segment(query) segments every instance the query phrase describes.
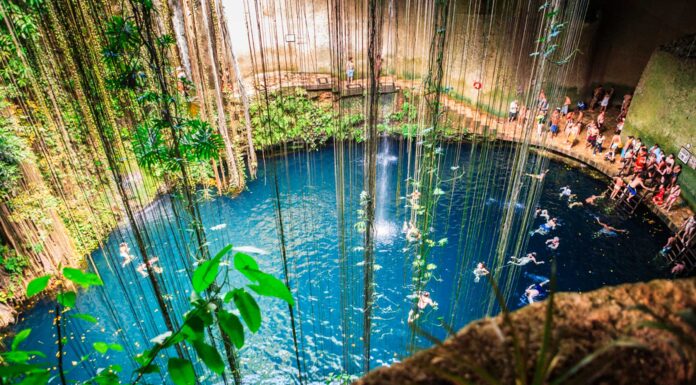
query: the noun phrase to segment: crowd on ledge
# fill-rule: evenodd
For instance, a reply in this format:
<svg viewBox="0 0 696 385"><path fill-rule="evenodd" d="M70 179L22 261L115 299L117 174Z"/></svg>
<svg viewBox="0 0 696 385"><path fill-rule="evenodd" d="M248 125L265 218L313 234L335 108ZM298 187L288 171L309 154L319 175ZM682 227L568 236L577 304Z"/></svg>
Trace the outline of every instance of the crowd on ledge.
<svg viewBox="0 0 696 385"><path fill-rule="evenodd" d="M674 154L667 154L658 143L647 144L639 137L630 136L623 137L622 132L632 99L632 94L623 95L620 110L611 130L607 115L615 89L606 89L601 84L594 89L589 105L580 100L572 107L571 97L565 96L563 105L550 111L549 103L543 90L539 94L535 110L522 108L516 99L510 103L508 123L518 122L523 123L534 117L537 138L541 138L545 135L555 139L560 137L569 150L581 144L591 152L593 157L601 156L607 162L616 164L616 170L608 196L618 204L624 204L633 208L642 201L650 201L666 213L671 211L681 194L679 179L682 169ZM682 229L673 237L666 247L674 258L669 258L677 273L682 272L687 264L691 268L695 262L688 259L696 246L693 215L682 225Z"/></svg>

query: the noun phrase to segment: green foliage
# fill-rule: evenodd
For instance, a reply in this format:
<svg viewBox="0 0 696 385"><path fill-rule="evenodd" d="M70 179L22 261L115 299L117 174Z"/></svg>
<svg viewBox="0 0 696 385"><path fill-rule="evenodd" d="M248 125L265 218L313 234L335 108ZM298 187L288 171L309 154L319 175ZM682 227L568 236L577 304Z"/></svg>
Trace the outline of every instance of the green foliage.
<svg viewBox="0 0 696 385"><path fill-rule="evenodd" d="M97 274L84 272L78 269L70 268L63 268L63 276L67 279L78 285L82 286L83 288L87 288L91 286L99 286L103 285L103 283Z"/></svg>
<svg viewBox="0 0 696 385"><path fill-rule="evenodd" d="M56 296L56 301L62 306L66 308L70 308L75 306L76 300L76 293L71 291L60 293Z"/></svg>
<svg viewBox="0 0 696 385"><path fill-rule="evenodd" d="M10 129L10 122L0 115L0 197L11 194L17 186L17 182L21 175L19 167L20 162L26 157L24 142L14 133Z"/></svg>
<svg viewBox="0 0 696 385"><path fill-rule="evenodd" d="M0 267L10 274L15 275L20 275L29 264L29 260L27 257L17 253L17 252L4 245L0 245Z"/></svg>
<svg viewBox="0 0 696 385"><path fill-rule="evenodd" d="M231 257L232 246L228 245L209 260L200 263L194 272L192 282L195 292L191 300L191 308L184 316L183 324L180 329L166 332L154 338L152 347L136 356L135 360L140 365L133 375L137 378L132 382L137 384L143 375L160 371L155 359L166 349L182 343L190 344L203 364L214 373L220 375L224 373L226 365L215 338L207 336L212 326L218 325L220 329L238 349L244 347L244 325L234 311L238 312L249 330L254 333L259 330L262 320L261 311L252 294L243 287L232 287L222 296L222 288L215 283L220 278L229 276L228 265L234 265L236 270L249 281L247 287L261 296L280 298L292 305L294 301L289 291L283 282L259 269L257 262L250 256L238 253ZM27 329L19 332L12 341L11 350L0 354L0 381L4 384L26 384L30 381L41 381L46 384L53 369L44 362L36 363L32 362L36 357L45 358L41 352L20 350L20 346L29 337L31 330ZM86 288L103 284L97 275L72 268L64 268L60 277L44 276L29 282L26 295L35 295L45 290L50 280L55 280L60 288L67 280ZM177 385L196 384L193 362L187 359L168 358L167 369L172 380ZM62 307L61 315L67 313L68 318L96 324L98 320L89 314L77 313L68 313L75 304L76 296L74 292L69 291L58 294L57 301ZM114 385L119 383L118 373L122 370L116 364L98 372L96 376L84 383L89 384ZM120 352L124 350L120 344L99 341L92 344L93 354L105 355L111 351ZM221 263L233 257L235 263ZM231 302L235 308L225 307ZM64 337L63 344L69 342Z"/></svg>
<svg viewBox="0 0 696 385"><path fill-rule="evenodd" d="M45 290L48 285L49 281L51 277L50 275L46 275L34 279L30 281L27 287L26 293L27 297L31 297Z"/></svg>
<svg viewBox="0 0 696 385"><path fill-rule="evenodd" d="M330 105L322 105L309 99L305 91L297 88L294 93L287 94L276 92L269 96L268 100L262 99L254 101L250 106L251 122L253 130L253 140L255 145L263 148L293 141L299 141L313 149L323 144L337 133L336 118Z"/></svg>
<svg viewBox="0 0 696 385"><path fill-rule="evenodd" d="M168 369L173 382L177 385L195 385L195 374L192 363L188 360L176 358L170 358L168 362Z"/></svg>
<svg viewBox="0 0 696 385"><path fill-rule="evenodd" d="M348 373L341 372L339 373L330 373L328 377L324 380L326 385L348 385L357 380L358 378L357 376L348 374Z"/></svg>

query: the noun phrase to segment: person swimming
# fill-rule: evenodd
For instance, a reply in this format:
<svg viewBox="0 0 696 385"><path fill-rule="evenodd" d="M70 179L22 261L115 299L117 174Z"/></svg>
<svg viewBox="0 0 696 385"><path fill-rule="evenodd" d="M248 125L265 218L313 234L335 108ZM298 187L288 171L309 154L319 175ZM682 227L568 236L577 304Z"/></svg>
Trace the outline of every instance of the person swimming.
<svg viewBox="0 0 696 385"><path fill-rule="evenodd" d="M559 247L560 243L560 238L556 236L556 237L546 240L545 244L548 246L546 247L552 250L556 250Z"/></svg>
<svg viewBox="0 0 696 385"><path fill-rule="evenodd" d="M549 169L547 169L545 170L539 174L535 174L525 173L525 176L528 176L534 179L536 179L540 181L544 181L543 180L549 171Z"/></svg>
<svg viewBox="0 0 696 385"><path fill-rule="evenodd" d="M124 259L121 265L123 267L124 267L130 263L135 259L135 256L134 256L130 254L130 250L128 245L126 242L122 242L119 246L119 252L120 256Z"/></svg>
<svg viewBox="0 0 696 385"><path fill-rule="evenodd" d="M510 264L518 266L523 266L529 263L529 262L533 262L537 265L542 264L544 264L544 261L537 261L536 258L537 252L533 252L528 254L524 257L519 258L515 256L511 256L509 262L508 260L508 264Z"/></svg>
<svg viewBox="0 0 696 385"><path fill-rule="evenodd" d="M569 186L565 186L561 188L559 196L559 199L562 199L563 197L567 197L569 200L572 193L572 191Z"/></svg>
<svg viewBox="0 0 696 385"><path fill-rule="evenodd" d="M532 232L530 232L530 236L534 236L536 234L546 235L548 232L555 229L557 225L557 218L553 218L549 219L546 223L540 225L538 229Z"/></svg>
<svg viewBox="0 0 696 385"><path fill-rule="evenodd" d="M158 257L153 257L155 258L150 259L148 263L148 264L152 269L154 273L158 274L162 274L163 272L163 268L155 264L157 263L159 259ZM148 277L149 273L148 273L146 264L145 263L141 263L136 269L141 275L143 278Z"/></svg>
<svg viewBox="0 0 696 385"><path fill-rule="evenodd" d="M535 212L535 218L537 217L541 217L546 219L544 220L548 221L550 218L550 214L549 216L548 210L537 207L536 211Z"/></svg>
<svg viewBox="0 0 696 385"><path fill-rule="evenodd" d="M549 279L539 283L535 283L529 286L525 291L525 295L529 304L534 303L537 298L541 296L545 296L547 294L547 290L543 287L549 283Z"/></svg>
<svg viewBox="0 0 696 385"><path fill-rule="evenodd" d="M590 205L595 205L596 200L605 198L605 194L607 193L603 193L599 195L593 195L585 199L585 203L589 204Z"/></svg>
<svg viewBox="0 0 696 385"><path fill-rule="evenodd" d="M437 302L433 301L431 297L429 292L425 291L423 292L417 292L416 294L418 298L417 307L416 309L410 309L408 316L408 323L412 323L420 317L420 313L425 310L427 306L431 306L436 309L438 305Z"/></svg>
<svg viewBox="0 0 696 385"><path fill-rule="evenodd" d="M568 203L568 207L572 209L572 208L577 207L582 207L583 205L583 203L582 202L574 201Z"/></svg>
<svg viewBox="0 0 696 385"><path fill-rule="evenodd" d="M597 223L601 225L602 229L599 230L596 235L617 236L619 232L620 233L625 233L628 231L623 229L618 229L614 227L600 221L599 217L595 216Z"/></svg>
<svg viewBox="0 0 696 385"><path fill-rule="evenodd" d="M419 229L411 222L410 221L408 230L406 233L406 239L411 243L419 241L421 238L421 233Z"/></svg>
<svg viewBox="0 0 696 385"><path fill-rule="evenodd" d="M478 283L479 282L481 277L484 276L488 275L490 273L483 262L479 262L476 267L473 271L473 273L475 276L474 282Z"/></svg>

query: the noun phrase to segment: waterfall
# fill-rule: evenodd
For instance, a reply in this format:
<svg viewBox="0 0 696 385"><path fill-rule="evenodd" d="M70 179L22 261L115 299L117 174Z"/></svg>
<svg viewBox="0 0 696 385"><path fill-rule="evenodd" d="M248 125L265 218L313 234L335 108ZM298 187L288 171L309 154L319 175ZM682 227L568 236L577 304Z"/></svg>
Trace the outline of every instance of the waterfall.
<svg viewBox="0 0 696 385"><path fill-rule="evenodd" d="M180 50L180 60L189 78L192 78L192 71L190 62L188 45L185 34L184 17L178 0L173 1L170 1L172 25L179 50Z"/></svg>
<svg viewBox="0 0 696 385"><path fill-rule="evenodd" d="M391 154L389 137L385 133L380 144L380 149L377 155L377 161L376 166L377 170L376 191L375 224L375 236L377 240L383 242L388 241L397 233L398 225L389 221L387 212L388 200L388 188L391 178L391 170L393 166L397 161L397 156Z"/></svg>

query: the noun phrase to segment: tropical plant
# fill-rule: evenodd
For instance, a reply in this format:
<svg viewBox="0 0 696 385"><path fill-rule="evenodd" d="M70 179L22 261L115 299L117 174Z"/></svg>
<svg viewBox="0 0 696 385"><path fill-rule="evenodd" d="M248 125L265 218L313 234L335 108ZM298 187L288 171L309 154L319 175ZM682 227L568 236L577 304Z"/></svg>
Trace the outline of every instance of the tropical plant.
<svg viewBox="0 0 696 385"><path fill-rule="evenodd" d="M0 245L0 266L7 272L14 275L21 274L24 270L29 264L29 260L27 257L17 253L16 251L12 250L6 245Z"/></svg>
<svg viewBox="0 0 696 385"><path fill-rule="evenodd" d="M19 164L26 156L22 142L14 133L7 128L7 123L5 119L0 116L0 196L5 196L12 193L21 175Z"/></svg>
<svg viewBox="0 0 696 385"><path fill-rule="evenodd" d="M324 143L336 133L336 126L335 117L331 110L330 106L324 106L309 99L305 90L297 89L292 93L275 92L266 99L257 100L251 104L250 109L253 139L256 146L266 147L292 141L300 141L312 149Z"/></svg>
<svg viewBox="0 0 696 385"><path fill-rule="evenodd" d="M198 357L211 372L221 375L228 369L223 360L217 342L206 335L211 326L217 325L238 349L245 345L245 330L256 334L262 323L261 310L252 293L262 296L278 298L293 306L294 301L288 288L281 280L260 270L256 260L242 252L231 255L232 245L227 245L211 259L199 264L192 276L192 292L189 310L183 316L183 324L176 330L170 330L152 338L153 346L134 357L139 366L131 375L131 384L138 384L147 374L161 371L157 360L167 348L180 344L186 344L192 347ZM73 369L66 368L63 364L63 353L69 340L61 335L65 318L95 324L100 321L92 315L74 312L78 295L77 291L67 289L68 283L84 289L104 284L96 274L72 268L63 268L60 275L47 275L36 278L27 284L26 293L28 298L43 292L50 286L58 289L56 303L57 367L41 352L32 348L24 349L32 330L27 328L16 333L9 350L0 354L0 384L46 384L52 376L58 376L62 384L67 384L67 377L71 370L79 370L79 365L72 365ZM176 385L187 385L197 383L192 360L182 358L168 358L166 362L168 374ZM120 383L118 374L122 369L117 365L107 365L84 384L114 385ZM109 351L123 351L122 345L99 341L93 343L91 352L81 358L81 362L91 360L96 355L104 355ZM247 280L244 286L233 285L230 281L229 264Z"/></svg>

